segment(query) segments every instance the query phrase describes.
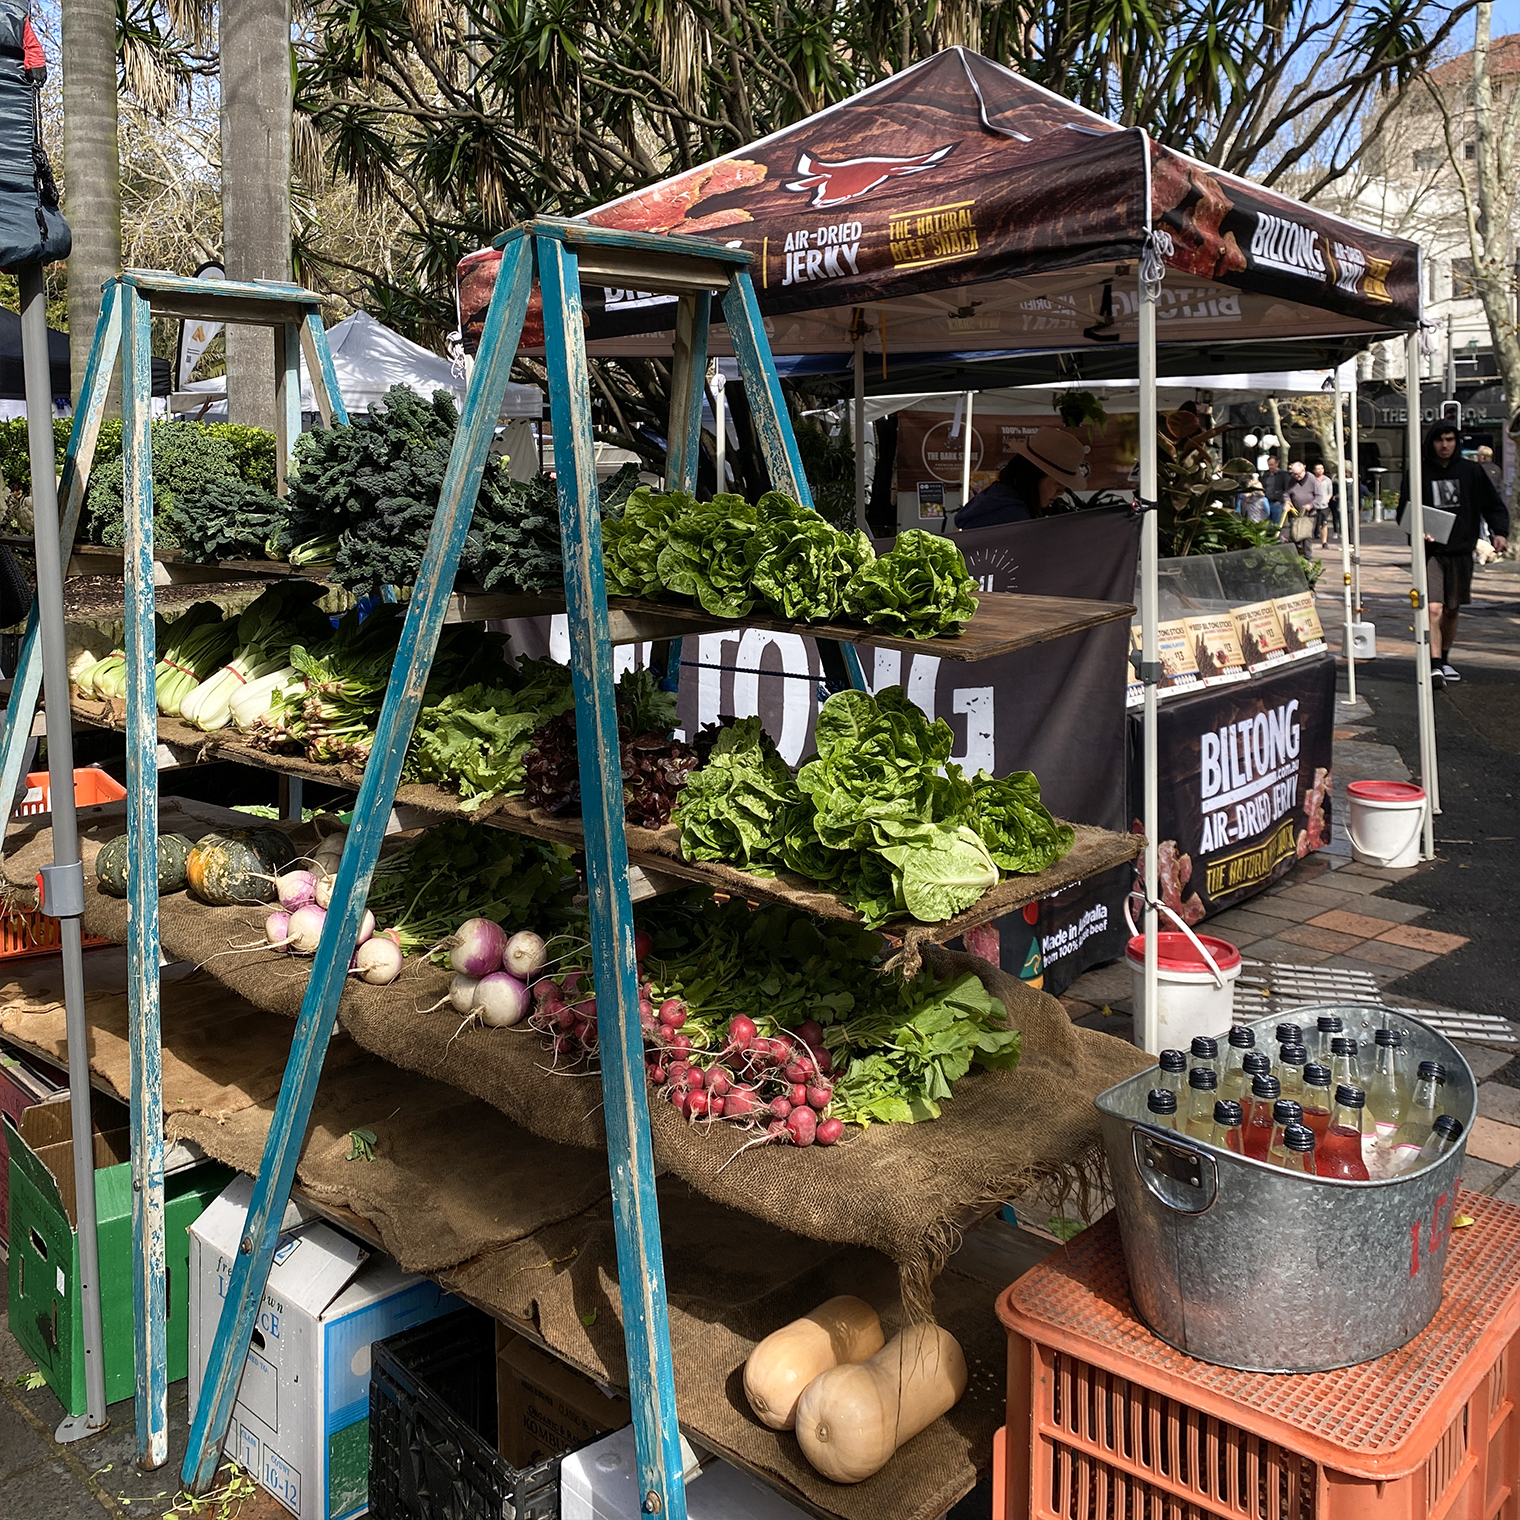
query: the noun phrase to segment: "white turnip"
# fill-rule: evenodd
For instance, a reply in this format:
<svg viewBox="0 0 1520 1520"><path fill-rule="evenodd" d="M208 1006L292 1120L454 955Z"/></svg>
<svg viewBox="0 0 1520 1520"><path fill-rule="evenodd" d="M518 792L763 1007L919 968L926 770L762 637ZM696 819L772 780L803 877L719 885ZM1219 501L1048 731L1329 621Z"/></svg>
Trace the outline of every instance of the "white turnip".
<svg viewBox="0 0 1520 1520"><path fill-rule="evenodd" d="M269 947L283 950L287 946L289 934L290 913L282 910L277 910L270 913L266 918L264 927L265 937Z"/></svg>
<svg viewBox="0 0 1520 1520"><path fill-rule="evenodd" d="M507 936L499 924L485 918L473 918L461 924L454 935L450 955L450 966L454 970L479 979L500 971Z"/></svg>
<svg viewBox="0 0 1520 1520"><path fill-rule="evenodd" d="M403 958L400 950L390 939L383 936L368 938L355 953L355 969L361 980L369 984L383 986L396 980L402 969Z"/></svg>
<svg viewBox="0 0 1520 1520"><path fill-rule="evenodd" d="M514 934L506 941L501 960L502 969L523 981L529 981L547 962L547 950L544 940L532 931L524 930Z"/></svg>
<svg viewBox="0 0 1520 1520"><path fill-rule="evenodd" d="M313 901L325 911L330 905L335 883L335 877L323 873L315 879L313 890Z"/></svg>
<svg viewBox="0 0 1520 1520"><path fill-rule="evenodd" d="M356 946L363 946L374 936L376 924L373 914L367 908L361 920L356 937Z"/></svg>
<svg viewBox="0 0 1520 1520"><path fill-rule="evenodd" d="M309 904L291 913L288 926L291 948L298 954L310 956L314 954L318 946L326 916L325 910L315 904Z"/></svg>
<svg viewBox="0 0 1520 1520"><path fill-rule="evenodd" d="M456 974L451 981L448 996L448 1000L455 1011L462 1016L469 1016L474 1006L475 992L479 979L462 974Z"/></svg>
<svg viewBox="0 0 1520 1520"><path fill-rule="evenodd" d="M317 878L313 872L302 869L290 871L275 878L276 894L282 908L290 913L315 901Z"/></svg>
<svg viewBox="0 0 1520 1520"><path fill-rule="evenodd" d="M530 1004L526 988L522 982L508 972L498 971L481 977L475 988L474 1010L488 1027L499 1028L511 1027L521 1021L528 1013Z"/></svg>

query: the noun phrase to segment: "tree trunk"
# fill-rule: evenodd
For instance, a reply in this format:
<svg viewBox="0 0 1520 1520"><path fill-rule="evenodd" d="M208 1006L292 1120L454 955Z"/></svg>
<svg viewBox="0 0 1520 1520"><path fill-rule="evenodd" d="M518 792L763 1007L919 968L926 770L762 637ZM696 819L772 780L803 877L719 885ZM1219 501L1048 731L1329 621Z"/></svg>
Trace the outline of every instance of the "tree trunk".
<svg viewBox="0 0 1520 1520"><path fill-rule="evenodd" d="M224 263L229 280L291 278L290 199L291 107L289 0L238 0L220 7L221 132ZM231 325L226 330L228 404L230 421L274 429L275 413L272 331L267 328Z"/></svg>
<svg viewBox="0 0 1520 1520"><path fill-rule="evenodd" d="M117 13L113 0L71 0L62 7L61 62L63 72L65 212L73 234L73 248L68 264L68 304L72 388L76 402L100 309L102 285L121 271L121 245L116 53ZM113 385L113 397L119 398L119 383Z"/></svg>

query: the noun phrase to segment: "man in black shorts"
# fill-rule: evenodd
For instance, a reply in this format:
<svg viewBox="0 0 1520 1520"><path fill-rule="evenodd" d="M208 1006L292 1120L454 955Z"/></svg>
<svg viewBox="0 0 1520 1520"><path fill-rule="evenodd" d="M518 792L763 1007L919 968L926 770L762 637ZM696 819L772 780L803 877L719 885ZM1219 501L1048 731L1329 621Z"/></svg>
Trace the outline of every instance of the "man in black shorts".
<svg viewBox="0 0 1520 1520"><path fill-rule="evenodd" d="M1451 423L1437 423L1427 432L1422 453L1425 506L1455 513L1455 520L1446 542L1438 544L1429 533L1425 534L1433 683L1438 688L1461 679L1449 659L1455 641L1460 608L1471 601L1473 558L1479 535L1480 519L1487 522L1496 552L1504 553L1510 524L1508 509L1481 465L1460 457L1458 429Z"/></svg>

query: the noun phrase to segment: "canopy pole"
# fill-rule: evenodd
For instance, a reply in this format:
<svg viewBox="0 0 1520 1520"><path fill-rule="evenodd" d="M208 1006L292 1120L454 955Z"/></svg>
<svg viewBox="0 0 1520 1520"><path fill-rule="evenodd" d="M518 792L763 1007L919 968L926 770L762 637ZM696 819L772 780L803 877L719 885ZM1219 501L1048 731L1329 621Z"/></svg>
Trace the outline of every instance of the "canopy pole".
<svg viewBox="0 0 1520 1520"><path fill-rule="evenodd" d="M49 766L49 799L54 863L43 868L47 883L42 909L58 919L66 1025L77 1228L86 1412L83 1416L65 1418L54 1434L59 1443L78 1441L107 1427L89 1049L82 953L83 872L78 841L63 599L63 557L58 508L45 287L42 267L32 262L17 269L21 314L24 382L34 522L37 629L41 645Z"/></svg>
<svg viewBox="0 0 1520 1520"><path fill-rule="evenodd" d="M1138 317L1138 365L1139 493L1141 500L1141 676L1144 686L1142 767L1143 785L1142 817L1145 837L1143 926L1144 940L1144 995L1135 1032L1136 1043L1152 1054L1159 1053L1157 903L1159 899L1158 837L1159 821L1158 744L1159 619L1158 458L1158 425L1156 326L1157 288L1146 276L1147 263L1140 261Z"/></svg>
<svg viewBox="0 0 1520 1520"><path fill-rule="evenodd" d="M1341 553L1343 576L1344 629L1343 641L1348 683L1348 704L1355 704L1357 697L1352 633L1353 609L1350 536L1352 504L1347 489L1346 460L1342 410L1341 371L1338 365L1334 370L1335 384L1335 407L1334 438L1337 455L1338 487L1341 506Z"/></svg>
<svg viewBox="0 0 1520 1520"><path fill-rule="evenodd" d="M1359 460L1359 379L1353 367L1353 383L1350 395L1349 414L1352 491L1355 502L1355 510L1350 520L1353 535L1351 549L1353 585L1352 602L1356 619L1360 621L1363 615L1360 581L1360 504L1361 474Z"/></svg>
<svg viewBox="0 0 1520 1520"><path fill-rule="evenodd" d="M1421 780L1427 795L1423 829L1422 855L1427 859L1434 858L1434 814L1439 808L1436 774L1435 736L1427 573L1423 525L1422 441L1420 435L1420 333L1415 330L1406 337L1406 374L1407 424L1405 472L1415 619L1415 647Z"/></svg>
<svg viewBox="0 0 1520 1520"><path fill-rule="evenodd" d="M715 427L714 453L717 494L728 491L726 456L727 433L726 412L726 378L718 363L714 360L714 372L710 381Z"/></svg>
<svg viewBox="0 0 1520 1520"><path fill-rule="evenodd" d="M866 420L865 411L865 362L863 313L857 312L853 340L853 415L855 490L855 514L857 530L867 532L867 495L865 437Z"/></svg>
<svg viewBox="0 0 1520 1520"><path fill-rule="evenodd" d="M961 498L960 505L963 509L970 502L970 488L973 410L975 392L967 390L964 394L964 403L962 419L962 433L963 451L961 481Z"/></svg>

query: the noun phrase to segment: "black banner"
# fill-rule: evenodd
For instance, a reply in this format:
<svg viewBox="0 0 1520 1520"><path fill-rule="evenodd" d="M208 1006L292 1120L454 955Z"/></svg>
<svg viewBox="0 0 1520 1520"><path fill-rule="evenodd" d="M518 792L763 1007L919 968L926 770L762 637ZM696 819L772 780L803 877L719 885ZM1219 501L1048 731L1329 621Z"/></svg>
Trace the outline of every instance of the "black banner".
<svg viewBox="0 0 1520 1520"><path fill-rule="evenodd" d="M1336 667L1326 654L1237 684L1162 703L1158 727L1160 798L1159 848L1162 899L1190 924L1251 897L1330 840L1332 761ZM1140 718L1132 719L1133 797L1140 797Z"/></svg>

